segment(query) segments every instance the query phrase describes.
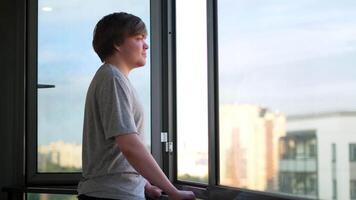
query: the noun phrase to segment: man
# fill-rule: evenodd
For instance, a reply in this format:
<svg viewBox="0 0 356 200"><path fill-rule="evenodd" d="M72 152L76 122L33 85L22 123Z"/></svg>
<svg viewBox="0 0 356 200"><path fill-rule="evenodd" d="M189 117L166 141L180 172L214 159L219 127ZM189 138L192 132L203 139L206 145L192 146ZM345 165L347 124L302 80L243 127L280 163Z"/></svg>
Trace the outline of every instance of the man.
<svg viewBox="0 0 356 200"><path fill-rule="evenodd" d="M87 94L85 108L83 134L83 177L78 186L79 199L83 200L90 199L106 199L139 200L145 199L144 193L153 198L160 196L162 189L172 200L187 199L196 199L191 191L179 191L172 185L145 147L142 141L143 127L143 110L136 93L128 78L129 72L133 69L145 65L148 46L145 41L147 34L146 26L139 17L122 12L108 15L102 18L97 24L94 31L93 44L94 49L104 64L97 71L89 87Z"/></svg>

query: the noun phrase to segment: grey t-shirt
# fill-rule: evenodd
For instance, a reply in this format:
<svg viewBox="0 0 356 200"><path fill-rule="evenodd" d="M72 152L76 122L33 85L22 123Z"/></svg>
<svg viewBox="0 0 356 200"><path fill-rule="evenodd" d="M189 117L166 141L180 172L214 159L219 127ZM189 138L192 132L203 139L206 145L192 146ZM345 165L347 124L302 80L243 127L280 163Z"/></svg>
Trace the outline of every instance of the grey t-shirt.
<svg viewBox="0 0 356 200"><path fill-rule="evenodd" d="M82 154L83 178L79 183L78 188L78 193L96 197L116 199L139 200L144 199L144 186L146 182L144 178L139 174L135 170L126 159L115 142L115 136L136 133L142 137L143 131L143 108L139 102L135 91L128 78L117 68L110 64L104 64L97 71L88 89L86 98L84 119L83 136L83 150Z"/></svg>

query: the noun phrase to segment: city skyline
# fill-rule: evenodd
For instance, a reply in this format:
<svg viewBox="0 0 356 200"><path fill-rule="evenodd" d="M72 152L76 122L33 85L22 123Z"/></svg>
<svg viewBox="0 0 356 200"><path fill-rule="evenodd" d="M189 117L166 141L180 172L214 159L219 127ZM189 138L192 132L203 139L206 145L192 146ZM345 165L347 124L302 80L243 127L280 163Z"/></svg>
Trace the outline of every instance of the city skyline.
<svg viewBox="0 0 356 200"><path fill-rule="evenodd" d="M282 113L278 113L253 105L225 104L222 109L220 115L220 153L220 184L235 187L263 191L283 193L307 197L329 199L333 195L339 195L340 199L348 199L347 192L354 186L348 184L349 180L356 183L356 175L353 170L356 166L356 157L351 155L351 145L354 145L356 150L355 126L356 112L336 112L294 116L288 118ZM70 169L74 166L78 167L79 157L71 159L67 156L69 151L73 155L80 155L81 144L65 144L62 140L46 146L39 147L40 157L50 159L52 162L39 161L39 166L45 166L40 172L52 172ZM197 151L189 152L187 148L178 150L182 157L179 163L178 179L196 182L207 182L208 178L208 157L207 153ZM47 167L40 162L50 164L49 171L43 170ZM327 180L336 180L336 186L331 185L332 181ZM58 164L58 168L53 168L51 163ZM78 162L73 166L72 160ZM66 160L61 160L62 156Z"/></svg>

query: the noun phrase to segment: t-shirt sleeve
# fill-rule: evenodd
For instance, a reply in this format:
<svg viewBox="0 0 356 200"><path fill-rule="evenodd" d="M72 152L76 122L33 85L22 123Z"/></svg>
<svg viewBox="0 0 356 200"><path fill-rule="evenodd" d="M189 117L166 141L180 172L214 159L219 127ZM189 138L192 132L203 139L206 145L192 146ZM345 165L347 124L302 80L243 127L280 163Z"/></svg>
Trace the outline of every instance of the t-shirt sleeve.
<svg viewBox="0 0 356 200"><path fill-rule="evenodd" d="M132 110L132 101L129 88L125 83L125 82L118 77L113 77L103 81L103 83L99 89L99 91L97 94L99 111L102 124L104 129L105 139L108 139L115 136L128 134L133 133L137 133L137 128L135 124L134 117Z"/></svg>

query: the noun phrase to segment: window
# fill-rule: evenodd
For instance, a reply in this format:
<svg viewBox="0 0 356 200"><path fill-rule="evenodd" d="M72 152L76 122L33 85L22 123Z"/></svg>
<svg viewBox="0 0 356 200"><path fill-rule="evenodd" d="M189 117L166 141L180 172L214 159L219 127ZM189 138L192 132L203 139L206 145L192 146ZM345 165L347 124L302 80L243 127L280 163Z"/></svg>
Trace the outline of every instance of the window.
<svg viewBox="0 0 356 200"><path fill-rule="evenodd" d="M149 34L150 32L150 1L121 1L107 0L99 2L74 1L68 2L39 0L30 2L31 7L30 12L31 19L30 23L30 56L29 85L34 86L29 93L29 107L30 111L29 122L30 130L29 147L30 151L29 168L33 177L44 173L72 173L81 171L82 132L85 100L87 89L93 76L102 63L92 48L93 31L96 24L103 16L114 12L125 11L137 15L145 22ZM150 56L148 51L146 66L142 68L134 70L129 77L135 88L144 107L145 117L145 143L149 149L151 145L151 119ZM147 44L151 43L148 35ZM74 177L68 176L68 180ZM67 176L64 174L59 177Z"/></svg>
<svg viewBox="0 0 356 200"><path fill-rule="evenodd" d="M332 182L333 186L332 197L332 199L336 200L337 198L337 180L333 180Z"/></svg>
<svg viewBox="0 0 356 200"><path fill-rule="evenodd" d="M163 110L158 120L156 134L166 128L173 130L173 153L160 152L160 144L155 147L156 152L162 153L163 167L172 180L186 188L193 185L210 195L215 192L211 188L233 191L257 191L256 195L280 196L285 198L292 196L326 199L333 199L334 180L332 176L340 174L335 166L335 173L324 173L320 166L330 170L334 157L331 143L339 146L338 155L347 155L347 150L340 149L343 144L354 143L354 136L356 113L356 87L354 63L355 59L355 6L347 1L337 2L314 1L310 2L285 2L269 1L263 2L218 0L196 1L162 1L162 12L153 13L155 22L162 22L162 35L153 35L158 41L156 61L161 66L151 75L148 67L132 74L132 79L145 80L136 86L145 102L148 114L151 104ZM72 2L69 6L63 2L51 5L41 0L28 13L37 20L30 20L29 40L29 127L30 137L29 180L48 181L56 177L56 184L75 179L67 172L79 172L81 166L61 163L62 156L56 145L76 149L81 145L81 131L79 113L83 111L83 100L87 84L100 63L90 46L90 36L83 36L91 32L99 17L118 8L140 15L148 26L151 16L148 10L151 5L149 1L126 2L106 1L95 7L96 13L82 11L94 7L92 3ZM156 93L160 101L150 101L153 86L158 86ZM352 179L337 179L337 185L343 185ZM86 61L77 60L78 51L87 57ZM347 188L340 188L338 195L348 194ZM161 79L151 81L150 75ZM72 45L79 41L86 45ZM350 161L354 154L350 148ZM177 164L172 166L172 156ZM149 119L146 130L150 130ZM156 83L149 88L149 82ZM72 107L65 106L69 101ZM348 163L339 163L344 167ZM56 168L49 168L54 163ZM61 32L61 40L57 40ZM354 176L350 169L350 177ZM65 45L65 50L59 47Z"/></svg>
<svg viewBox="0 0 356 200"><path fill-rule="evenodd" d="M317 152L316 139L310 139L312 140L307 140L306 143L307 147L306 145L306 158L316 158Z"/></svg>
<svg viewBox="0 0 356 200"><path fill-rule="evenodd" d="M350 149L350 162L356 162L356 144L351 144L349 145Z"/></svg>
<svg viewBox="0 0 356 200"><path fill-rule="evenodd" d="M334 143L332 143L332 162L335 163L336 161L336 144Z"/></svg>
<svg viewBox="0 0 356 200"><path fill-rule="evenodd" d="M337 163L336 158L337 157L336 144L334 143L331 144L332 154L331 152L332 158L332 162L331 160L332 164L332 199L337 199L337 176L336 172L337 174L336 163Z"/></svg>
<svg viewBox="0 0 356 200"><path fill-rule="evenodd" d="M177 112L177 166L178 180L203 183L208 183L208 134L207 79L207 59L206 16L206 9L201 9L206 7L206 0L198 0L196 1L176 1L176 64ZM186 13L194 13L194 18Z"/></svg>
<svg viewBox="0 0 356 200"><path fill-rule="evenodd" d="M219 169L220 185L295 196L322 199L332 199L333 194L332 173L324 169L332 169L331 159L338 160L332 152L331 143L341 146L354 141L356 128L353 122L356 118L356 88L355 69L351 67L356 60L354 55L356 39L353 35L355 29L356 5L346 0L336 2L314 1L290 1L286 2L276 1L243 1L217 0L218 16L218 62ZM350 145L350 160L355 162L356 148ZM339 185L347 184L349 178L340 176L337 181ZM347 150L340 148L337 155L347 155ZM339 187L338 196L349 192ZM344 173L345 169L335 168L338 174ZM348 166L348 163L338 163L339 166Z"/></svg>
<svg viewBox="0 0 356 200"><path fill-rule="evenodd" d="M356 180L351 180L350 183L350 195L352 200L356 199Z"/></svg>
<svg viewBox="0 0 356 200"><path fill-rule="evenodd" d="M293 172L292 172L281 172L279 175L279 187L281 192L292 194L302 195L306 196L308 195L312 196L317 194L317 186L316 177L317 177L316 173Z"/></svg>

